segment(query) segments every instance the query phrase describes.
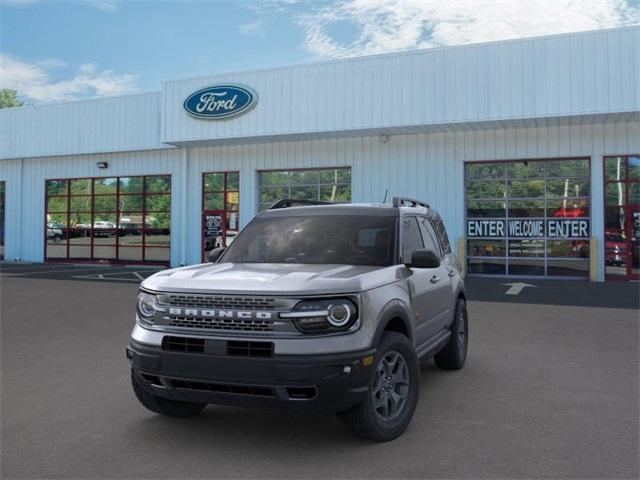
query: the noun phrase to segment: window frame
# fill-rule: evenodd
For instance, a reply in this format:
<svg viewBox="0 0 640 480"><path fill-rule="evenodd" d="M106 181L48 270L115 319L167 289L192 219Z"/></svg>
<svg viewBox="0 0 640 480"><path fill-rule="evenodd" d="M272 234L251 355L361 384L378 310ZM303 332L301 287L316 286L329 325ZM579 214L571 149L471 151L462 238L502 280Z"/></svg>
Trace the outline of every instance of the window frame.
<svg viewBox="0 0 640 480"><path fill-rule="evenodd" d="M171 241L172 225L171 218L173 181L172 174L158 174L93 176L89 177L49 178L44 179L44 232L43 258L48 262L101 262L117 264L169 265L171 261ZM66 223L62 229L65 234L65 257L47 257L48 237L48 218L50 214L66 215ZM139 214L142 221L140 231L140 246L132 247L121 244L122 230L120 220L124 214ZM166 228L148 227L146 221L148 214L168 214L169 220L169 245L147 244L147 232L163 230ZM77 229L71 226L71 215L89 215L90 220L88 228L82 228L90 239L88 244L75 244L71 242L70 232ZM113 233L114 243L97 246L115 247L114 258L103 258L95 254L95 246L96 230L106 234ZM162 177L168 178L169 192L147 192L147 178ZM169 198L168 209L148 211L146 203L148 195L165 196ZM141 202L140 211L123 211L120 207L120 196L137 196L141 196ZM142 186L140 192L121 193L121 180L125 178L142 178ZM116 200L115 210L96 211L95 206L96 197L108 197L115 196ZM95 229L96 215L115 215L114 229ZM96 180L115 179L116 193L109 192L95 193ZM90 206L88 211L71 211L71 198L85 197L89 199ZM49 212L49 202L51 198L59 198L66 199L66 212ZM80 180L89 181L89 191L74 195L71 189L71 182ZM148 249L168 249L168 260L147 259ZM49 195L48 186L50 182L65 182L65 193ZM80 247L89 247L89 257L71 257L71 246ZM140 260L134 260L121 258L121 253L133 248L140 249Z"/></svg>

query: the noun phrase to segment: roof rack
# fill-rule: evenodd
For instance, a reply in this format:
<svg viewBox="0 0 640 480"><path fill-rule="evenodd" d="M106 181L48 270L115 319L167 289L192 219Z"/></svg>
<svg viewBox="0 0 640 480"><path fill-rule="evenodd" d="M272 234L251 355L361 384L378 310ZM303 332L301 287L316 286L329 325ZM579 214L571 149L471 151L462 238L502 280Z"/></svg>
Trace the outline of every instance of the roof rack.
<svg viewBox="0 0 640 480"><path fill-rule="evenodd" d="M315 200L293 199L281 199L269 207L269 209L277 209L288 208L298 206L323 205L335 205L335 203L331 202Z"/></svg>
<svg viewBox="0 0 640 480"><path fill-rule="evenodd" d="M424 202L414 199L403 197L393 197L392 202L393 207L401 207L405 206L414 207L421 206L426 208L430 208L430 205Z"/></svg>

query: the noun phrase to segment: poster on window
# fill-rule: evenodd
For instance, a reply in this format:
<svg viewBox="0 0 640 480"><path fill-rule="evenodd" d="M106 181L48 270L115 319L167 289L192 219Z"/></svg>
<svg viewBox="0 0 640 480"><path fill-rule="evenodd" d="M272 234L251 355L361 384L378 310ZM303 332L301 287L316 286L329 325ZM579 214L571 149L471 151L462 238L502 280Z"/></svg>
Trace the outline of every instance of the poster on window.
<svg viewBox="0 0 640 480"><path fill-rule="evenodd" d="M514 219L507 220L500 219L471 219L467 221L467 238L502 238L506 237L513 238L588 238L590 234L590 223L588 219Z"/></svg>
<svg viewBox="0 0 640 480"><path fill-rule="evenodd" d="M205 246L205 250L209 251L217 247L223 246L222 243L222 214L216 214L206 214L205 217L204 228Z"/></svg>

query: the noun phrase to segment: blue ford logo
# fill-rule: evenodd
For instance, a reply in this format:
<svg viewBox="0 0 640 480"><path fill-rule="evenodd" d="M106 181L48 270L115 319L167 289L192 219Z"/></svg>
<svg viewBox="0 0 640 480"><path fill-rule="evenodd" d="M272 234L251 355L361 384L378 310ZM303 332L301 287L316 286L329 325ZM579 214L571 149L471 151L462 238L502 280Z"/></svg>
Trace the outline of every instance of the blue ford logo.
<svg viewBox="0 0 640 480"><path fill-rule="evenodd" d="M257 93L248 87L237 85L216 85L199 90L190 95L184 102L184 108L190 115L198 118L209 119L225 119L242 114L254 107L257 102Z"/></svg>

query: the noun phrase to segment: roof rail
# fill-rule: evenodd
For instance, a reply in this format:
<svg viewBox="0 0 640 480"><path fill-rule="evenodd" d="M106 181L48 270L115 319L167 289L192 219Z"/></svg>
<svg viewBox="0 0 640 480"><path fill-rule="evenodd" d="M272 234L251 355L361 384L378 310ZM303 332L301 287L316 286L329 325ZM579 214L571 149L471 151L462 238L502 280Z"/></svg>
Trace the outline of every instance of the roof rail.
<svg viewBox="0 0 640 480"><path fill-rule="evenodd" d="M323 205L334 205L334 202L321 201L317 200L293 199L281 199L269 207L269 210L273 209L277 209L288 208L298 206Z"/></svg>
<svg viewBox="0 0 640 480"><path fill-rule="evenodd" d="M414 207L421 206L426 208L430 208L430 205L424 202L414 199L403 197L393 197L392 202L393 207L401 207L405 206Z"/></svg>

